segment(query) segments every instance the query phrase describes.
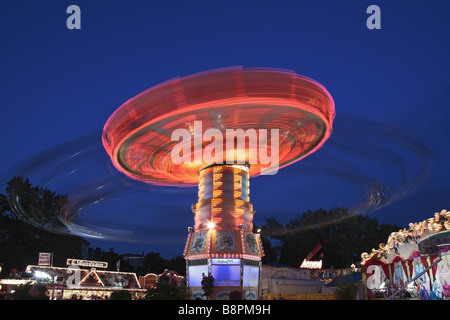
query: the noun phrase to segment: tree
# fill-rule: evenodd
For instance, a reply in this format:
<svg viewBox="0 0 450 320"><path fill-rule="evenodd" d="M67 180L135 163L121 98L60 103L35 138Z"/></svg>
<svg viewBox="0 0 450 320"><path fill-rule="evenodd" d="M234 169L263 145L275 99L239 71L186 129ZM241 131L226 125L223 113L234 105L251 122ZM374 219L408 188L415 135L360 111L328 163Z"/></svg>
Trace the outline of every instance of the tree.
<svg viewBox="0 0 450 320"><path fill-rule="evenodd" d="M161 257L160 253L150 252L145 255L143 262L142 272L143 274L152 273L158 274L162 273L166 268L167 270L167 261L163 258Z"/></svg>
<svg viewBox="0 0 450 320"><path fill-rule="evenodd" d="M0 261L5 263L1 276L7 276L12 268L23 270L28 264L36 264L39 252L49 252L53 253L55 265L63 265L68 257L79 257L81 253L81 248L87 241L77 236L69 235L67 229L59 219L61 209L67 201L67 195L59 195L52 191L34 186L28 180L21 177L14 177L7 184L6 195L0 194Z"/></svg>
<svg viewBox="0 0 450 320"><path fill-rule="evenodd" d="M118 291L114 291L110 296L110 300L132 300L132 296L130 292L126 290L122 290Z"/></svg>
<svg viewBox="0 0 450 320"><path fill-rule="evenodd" d="M353 283L348 283L338 286L338 287L335 292L338 298L338 300L356 300L357 296L358 288L357 284Z"/></svg>
<svg viewBox="0 0 450 320"><path fill-rule="evenodd" d="M8 203L12 205L10 209L14 214L28 223L51 232L68 234L68 229L59 218L59 214L68 201L68 195L59 195L49 189L32 186L29 180L22 177L13 177L7 184L6 191Z"/></svg>
<svg viewBox="0 0 450 320"><path fill-rule="evenodd" d="M180 286L171 283L167 281L159 281L152 287L147 289L147 292L144 297L145 300L188 300L188 294L186 286L182 285Z"/></svg>
<svg viewBox="0 0 450 320"><path fill-rule="evenodd" d="M166 268L170 270L172 270L178 273L178 275L185 276L186 274L186 260L181 256L176 256L168 261L166 264Z"/></svg>
<svg viewBox="0 0 450 320"><path fill-rule="evenodd" d="M209 271L208 276L205 276L203 273L203 278L201 282L202 288L204 292L204 295L209 299L213 292L214 288L214 278Z"/></svg>
<svg viewBox="0 0 450 320"><path fill-rule="evenodd" d="M323 247L319 253L323 255L323 268L331 267L342 268L348 267L351 263L360 260L361 252L367 252L386 240L391 232L398 231L401 227L385 224L379 225L377 220L364 215L356 215L345 208L336 208L329 210L319 209L315 211L309 210L297 218L291 220L284 226L273 218L267 219L262 229L263 244L269 243L270 256L265 258L278 259L273 260L292 267L298 267L307 256L311 250L319 244ZM272 245L272 241L278 241L278 245Z"/></svg>

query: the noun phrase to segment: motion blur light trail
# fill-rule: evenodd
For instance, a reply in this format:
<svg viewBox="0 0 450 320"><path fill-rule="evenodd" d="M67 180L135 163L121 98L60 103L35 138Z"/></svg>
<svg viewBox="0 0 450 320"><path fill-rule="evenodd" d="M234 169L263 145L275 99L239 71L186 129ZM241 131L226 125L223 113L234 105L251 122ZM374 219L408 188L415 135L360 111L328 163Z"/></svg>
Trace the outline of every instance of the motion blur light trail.
<svg viewBox="0 0 450 320"><path fill-rule="evenodd" d="M131 178L153 184L164 185L198 185L199 170L213 163L203 162L191 164L173 162L171 155L176 144L171 137L173 130L182 129L191 132L198 149L203 150L209 145L203 141L196 142L194 136L203 134L194 131L194 121L201 122L203 130L213 128L225 135L227 130L247 130L274 129L279 131L278 150L271 150L272 145L269 137L264 141L259 140L258 148L263 148L271 153L276 151L278 156L276 170L280 169L304 158L318 150L330 136L335 112L333 99L326 89L316 81L299 75L291 71L277 69L232 67L204 72L168 81L147 90L123 104L108 120L103 131L103 144L115 167ZM251 163L249 171L251 177L275 170L271 165L267 167L259 161L249 161L248 156L250 152L245 145L241 151L237 145L233 147L240 160ZM220 163L226 163L223 158Z"/></svg>
<svg viewBox="0 0 450 320"><path fill-rule="evenodd" d="M47 223L45 212L38 212L39 208L32 206L27 207L20 194L9 193L8 196L12 210L18 217L31 224L55 233L78 235L94 238L125 241L148 241L139 236L139 229L151 226L155 227L153 234L155 241L162 242L169 240L160 238L164 233L158 235L159 226L165 226L160 220L156 228L156 220L158 216L154 211L167 213L170 209L170 204L162 209L162 204L155 200L160 198L165 193L172 194L174 190L167 190L163 187L154 188L151 186L128 179L112 168L110 160L106 154L101 143L101 131L66 143L44 151L24 161L9 171L10 175L2 180L6 183L12 177L21 176L29 179L33 186L50 189L61 195L65 194L69 195L69 201L59 212L57 217L61 222L61 226L57 229ZM154 200L145 203L150 193L156 196ZM177 194L181 197L184 191L178 189ZM155 218L154 225L149 219ZM150 225L145 224L146 220Z"/></svg>
<svg viewBox="0 0 450 320"><path fill-rule="evenodd" d="M292 189L291 193L285 194L283 201L290 205L302 208L294 218L298 217L300 213L321 208L329 209L337 207L345 207L349 209L349 215L342 218L345 219L358 214L370 214L411 195L428 180L432 172L433 157L429 148L419 140L412 137L402 128L339 112L334 123L334 132L324 148L304 160L300 163L289 167L278 174L278 180L284 182L284 189ZM320 221L321 226L339 221ZM286 232L300 232L304 229L286 230ZM271 208L272 216L277 217L276 210ZM310 225L304 228L310 229L317 226ZM407 212L399 212L393 214L404 214Z"/></svg>
<svg viewBox="0 0 450 320"><path fill-rule="evenodd" d="M333 135L321 149L303 160L289 166L273 176L252 179L253 204L259 208L258 219L274 216L281 221L295 218L307 209L327 208L346 206L355 214L370 213L412 194L430 176L432 157L426 145L408 135L400 128L346 114L338 113L334 122ZM24 161L8 171L8 175L1 180L3 184L16 175L29 179L33 186L48 188L60 194L66 194L70 197L67 205L60 211L58 217L63 227L49 231L117 241L178 245L185 242L184 229L192 223L192 216L188 209L196 197L197 188L155 186L129 179L114 168L101 143L101 131L44 151ZM16 215L23 220L45 229L49 228L43 213L24 206L19 195L9 194L11 207ZM296 212L284 212L283 208L271 209L260 203L265 201L279 206L280 195L283 203L295 203ZM266 192L258 192L259 187Z"/></svg>

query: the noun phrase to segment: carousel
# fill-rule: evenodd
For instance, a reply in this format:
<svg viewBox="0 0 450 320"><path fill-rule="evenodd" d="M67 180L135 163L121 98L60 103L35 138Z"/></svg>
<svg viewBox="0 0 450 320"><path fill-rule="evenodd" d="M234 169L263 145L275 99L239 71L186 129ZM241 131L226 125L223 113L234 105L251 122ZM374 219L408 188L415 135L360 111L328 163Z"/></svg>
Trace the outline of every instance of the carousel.
<svg viewBox="0 0 450 320"><path fill-rule="evenodd" d="M361 265L365 287L365 299L410 300L450 300L450 212L443 210L430 218L418 223L410 223L409 227L392 233L387 240L386 244L380 244L379 248L375 248L369 253L363 253Z"/></svg>

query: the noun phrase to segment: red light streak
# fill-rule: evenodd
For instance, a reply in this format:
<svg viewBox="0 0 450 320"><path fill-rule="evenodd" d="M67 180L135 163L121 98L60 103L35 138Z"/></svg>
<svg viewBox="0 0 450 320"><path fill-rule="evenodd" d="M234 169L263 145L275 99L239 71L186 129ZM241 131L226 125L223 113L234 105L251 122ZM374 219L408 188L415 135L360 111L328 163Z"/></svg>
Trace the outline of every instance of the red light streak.
<svg viewBox="0 0 450 320"><path fill-rule="evenodd" d="M279 169L303 158L319 149L331 134L335 112L333 99L326 89L319 83L290 71L274 69L248 68L226 68L196 74L168 81L147 90L126 102L112 114L104 126L103 135L103 145L117 169L131 178L152 184L169 185L197 185L199 178L199 170L209 163L195 164L174 164L171 158L171 152L177 141L171 141L171 133L178 128L191 129L194 121L202 121L202 131L215 127L224 133L226 129L279 129ZM266 168L257 163L250 166L250 176L260 175ZM203 141L202 149L209 145ZM270 150L269 140L266 147Z"/></svg>

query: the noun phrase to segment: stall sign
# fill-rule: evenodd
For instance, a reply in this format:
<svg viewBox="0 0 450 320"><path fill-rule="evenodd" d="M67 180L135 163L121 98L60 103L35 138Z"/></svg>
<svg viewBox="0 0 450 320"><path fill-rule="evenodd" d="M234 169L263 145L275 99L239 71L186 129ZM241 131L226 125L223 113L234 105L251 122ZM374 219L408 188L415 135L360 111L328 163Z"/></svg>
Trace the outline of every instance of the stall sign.
<svg viewBox="0 0 450 320"><path fill-rule="evenodd" d="M39 255L38 265L46 266L50 266L52 262L52 254L50 253L40 252Z"/></svg>
<svg viewBox="0 0 450 320"><path fill-rule="evenodd" d="M83 267L102 268L107 268L109 263L105 262L94 261L75 259L69 259L71 258L67 259L67 265L70 265Z"/></svg>

